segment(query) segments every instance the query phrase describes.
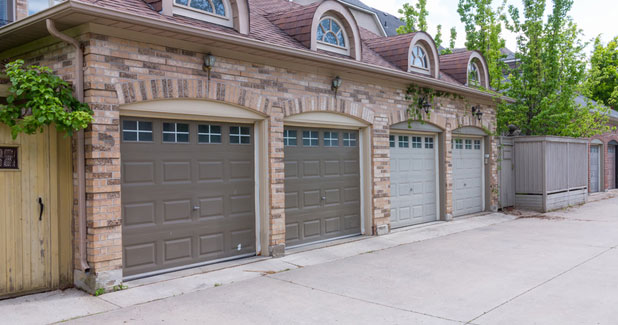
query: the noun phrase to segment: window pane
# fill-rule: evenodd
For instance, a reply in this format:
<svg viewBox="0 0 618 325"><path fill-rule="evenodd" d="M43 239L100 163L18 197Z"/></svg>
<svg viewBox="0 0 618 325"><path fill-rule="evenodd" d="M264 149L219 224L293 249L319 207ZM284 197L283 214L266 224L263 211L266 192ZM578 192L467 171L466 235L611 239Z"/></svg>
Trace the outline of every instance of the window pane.
<svg viewBox="0 0 618 325"><path fill-rule="evenodd" d="M250 128L248 127L241 127L241 134L246 135L250 135Z"/></svg>
<svg viewBox="0 0 618 325"><path fill-rule="evenodd" d="M422 148L422 138L420 137L412 137L412 148Z"/></svg>
<svg viewBox="0 0 618 325"><path fill-rule="evenodd" d="M163 141L166 142L175 142L175 135L172 133L164 133L163 136Z"/></svg>
<svg viewBox="0 0 618 325"><path fill-rule="evenodd" d="M408 140L408 136L399 136L399 147L402 148L408 148L409 146Z"/></svg>
<svg viewBox="0 0 618 325"><path fill-rule="evenodd" d="M324 34L323 28L320 26L319 25L317 32L317 40L318 40L322 41Z"/></svg>
<svg viewBox="0 0 618 325"><path fill-rule="evenodd" d="M188 4L188 0L176 0L175 2L178 4L182 5L186 5Z"/></svg>
<svg viewBox="0 0 618 325"><path fill-rule="evenodd" d="M340 26L334 21L332 21L331 26L331 30L336 34L341 30Z"/></svg>
<svg viewBox="0 0 618 325"><path fill-rule="evenodd" d="M244 144L249 144L251 143L250 138L251 137L243 137L245 136L241 137L241 143Z"/></svg>
<svg viewBox="0 0 618 325"><path fill-rule="evenodd" d="M225 7L222 0L213 0L213 2L215 9L215 13L218 15L225 16Z"/></svg>
<svg viewBox="0 0 618 325"><path fill-rule="evenodd" d="M221 141L222 137L219 135L211 135L210 140L211 143L221 143Z"/></svg>
<svg viewBox="0 0 618 325"><path fill-rule="evenodd" d="M339 42L339 46L345 47L345 40L343 36L343 33L341 32L340 31L337 35L338 40Z"/></svg>
<svg viewBox="0 0 618 325"><path fill-rule="evenodd" d="M139 141L147 141L149 142L153 140L152 132L139 132Z"/></svg>
<svg viewBox="0 0 618 325"><path fill-rule="evenodd" d="M177 132L189 132L189 126L188 124L178 123L177 126Z"/></svg>
<svg viewBox="0 0 618 325"><path fill-rule="evenodd" d="M321 25L324 29L325 31L329 31L330 29L330 19L324 19L323 21L322 19Z"/></svg>
<svg viewBox="0 0 618 325"><path fill-rule="evenodd" d="M395 147L395 137L394 135L390 135L389 138L389 144L391 148L394 147Z"/></svg>
<svg viewBox="0 0 618 325"><path fill-rule="evenodd" d="M318 146L319 144L318 132L316 131L303 131L303 145L306 146Z"/></svg>
<svg viewBox="0 0 618 325"><path fill-rule="evenodd" d="M197 9L213 13L213 9L211 5L209 0L191 0L190 6Z"/></svg>
<svg viewBox="0 0 618 325"><path fill-rule="evenodd" d="M148 122L140 121L138 127L139 125L139 130L144 131L152 131L152 122Z"/></svg>
<svg viewBox="0 0 618 325"><path fill-rule="evenodd" d="M425 148L430 149L434 148L433 147L433 140L435 139L427 137L425 139Z"/></svg>
<svg viewBox="0 0 618 325"><path fill-rule="evenodd" d="M475 140L474 143L474 149L476 150L480 150L481 148L481 141L479 140Z"/></svg>
<svg viewBox="0 0 618 325"><path fill-rule="evenodd" d="M325 42L336 45L338 44L336 37L332 32L327 32L324 38L324 42Z"/></svg>
<svg viewBox="0 0 618 325"><path fill-rule="evenodd" d="M466 139L465 142L465 149L469 149L468 150L472 149L472 140Z"/></svg>
<svg viewBox="0 0 618 325"><path fill-rule="evenodd" d="M220 136L221 132L221 128L220 126L212 125L210 127L210 132L214 134L219 134Z"/></svg>
<svg viewBox="0 0 618 325"><path fill-rule="evenodd" d="M123 130L137 130L137 121L129 121L125 120L124 122L123 120Z"/></svg>
<svg viewBox="0 0 618 325"><path fill-rule="evenodd" d="M125 131L124 133L123 131L123 140L126 141L137 141L137 132L129 132Z"/></svg>
<svg viewBox="0 0 618 325"><path fill-rule="evenodd" d="M297 145L297 132L294 130L284 130L284 145L289 146L293 146Z"/></svg>
<svg viewBox="0 0 618 325"><path fill-rule="evenodd" d="M175 123L163 123L163 131L173 131L171 132L175 131Z"/></svg>
<svg viewBox="0 0 618 325"><path fill-rule="evenodd" d="M177 134L177 142L189 142L189 135L187 134Z"/></svg>

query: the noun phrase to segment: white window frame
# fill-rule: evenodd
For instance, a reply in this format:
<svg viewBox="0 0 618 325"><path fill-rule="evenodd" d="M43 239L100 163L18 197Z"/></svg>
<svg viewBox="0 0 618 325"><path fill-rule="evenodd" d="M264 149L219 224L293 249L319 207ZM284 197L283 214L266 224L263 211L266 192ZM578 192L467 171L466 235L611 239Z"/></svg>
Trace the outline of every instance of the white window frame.
<svg viewBox="0 0 618 325"><path fill-rule="evenodd" d="M296 130L285 129L284 132L283 141L284 139L284 146L297 146L298 144L298 131ZM296 143L294 144L290 144L289 141L292 140L296 141ZM294 132L294 136L290 136L290 132Z"/></svg>
<svg viewBox="0 0 618 325"><path fill-rule="evenodd" d="M418 69L427 71L428 74L431 66L430 62L428 52L424 46L418 43L413 46L412 51L410 54L411 56L414 54L414 50L416 47L420 48L423 52L424 53L424 57L427 67L421 67L414 65L414 60L411 60L410 68L414 69ZM409 58L412 59L412 58L413 57Z"/></svg>
<svg viewBox="0 0 618 325"><path fill-rule="evenodd" d="M322 41L316 39L317 43L317 49L319 49L327 51L344 55L350 55L350 40L345 29L345 25L338 19L333 16L329 15L325 15L320 19L318 24L316 27L315 35L317 36L317 28L320 28L322 21L326 19L330 19L337 23L340 27L345 43L345 47L343 47Z"/></svg>
<svg viewBox="0 0 618 325"><path fill-rule="evenodd" d="M472 60L469 64L467 69L468 83L469 86L480 86L481 84L481 78L479 66L473 61ZM470 66L475 68L476 75L476 79L471 79L470 77L472 73L473 72L470 70Z"/></svg>
<svg viewBox="0 0 618 325"><path fill-rule="evenodd" d="M229 126L229 143L235 145L249 145L252 143L251 134L251 129L249 126L237 125L231 125L233 126ZM243 134L242 131L243 128L247 128L249 130L248 134ZM244 143L242 142L243 138L249 138L249 142L248 143ZM238 133L232 133L232 128L238 128ZM232 142L232 137L237 137L239 142Z"/></svg>
<svg viewBox="0 0 618 325"><path fill-rule="evenodd" d="M302 143L304 147L318 147L319 145L319 132L317 131L307 130L303 130L302 133ZM309 132L309 137L305 137L305 132ZM312 140L316 140L318 142L314 145L313 143L312 145ZM305 144L304 140L309 140L309 144ZM313 136L315 132L316 137L314 138Z"/></svg>
<svg viewBox="0 0 618 325"><path fill-rule="evenodd" d="M233 28L234 26L233 20L231 14L232 10L229 0L222 0L224 4L225 8L225 16L217 15L217 14L190 7L190 0L188 0L187 5L176 4L176 0L169 0L173 2L172 10L173 14L187 17L205 21L224 26Z"/></svg>
<svg viewBox="0 0 618 325"><path fill-rule="evenodd" d="M424 146L425 149L434 149L434 138L432 137L425 137Z"/></svg>
<svg viewBox="0 0 618 325"><path fill-rule="evenodd" d="M191 129L191 127L189 123L176 122L167 122L163 121L161 125L162 127L162 143L176 143L185 144L190 143L191 139L190 133ZM174 126L174 130L172 131L165 131L164 128L164 124L167 124L173 124ZM186 124L188 128L188 131L178 131L178 124ZM163 138L165 134L173 134L174 136L174 141L167 141ZM187 141L185 142L179 142L178 140L178 136L179 134L183 135L187 135Z"/></svg>
<svg viewBox="0 0 618 325"><path fill-rule="evenodd" d="M154 125L152 121L147 121L135 119L129 119L127 120L122 120L121 124L122 130L122 141L125 142L137 143L138 142L145 142L152 143L154 140L154 132L153 134ZM124 122L133 122L133 121L137 123L136 128L137 126L136 130L125 130L124 127ZM124 134L125 132L130 133L136 133L136 140L125 140L124 138ZM140 124L142 123L148 123L152 124L150 130L144 130L140 129ZM143 133L149 133L151 136L151 140L141 140L140 138L140 134Z"/></svg>
<svg viewBox="0 0 618 325"><path fill-rule="evenodd" d="M198 144L221 144L223 140L222 131L222 127L221 125L211 124L198 124L198 139L197 137ZM206 133L200 132L199 129L200 126L207 126L208 128L208 132ZM204 142L200 141L200 136L207 136L208 138L208 142ZM215 133L211 130L213 126L219 127L219 133ZM212 140L212 136L219 136L219 142L213 142Z"/></svg>
<svg viewBox="0 0 618 325"><path fill-rule="evenodd" d="M423 147L423 137L419 136L411 136L411 146L409 146L413 149L422 149Z"/></svg>
<svg viewBox="0 0 618 325"><path fill-rule="evenodd" d="M343 146L346 147L356 147L357 143L357 134L352 132L344 132L343 135Z"/></svg>
<svg viewBox="0 0 618 325"><path fill-rule="evenodd" d="M338 147L339 145L339 132L331 131L325 131L323 136L324 144L325 147Z"/></svg>
<svg viewBox="0 0 618 325"><path fill-rule="evenodd" d="M409 136L398 135L397 147L402 148L408 148L410 147L409 142ZM404 144L405 144L405 146L401 145Z"/></svg>

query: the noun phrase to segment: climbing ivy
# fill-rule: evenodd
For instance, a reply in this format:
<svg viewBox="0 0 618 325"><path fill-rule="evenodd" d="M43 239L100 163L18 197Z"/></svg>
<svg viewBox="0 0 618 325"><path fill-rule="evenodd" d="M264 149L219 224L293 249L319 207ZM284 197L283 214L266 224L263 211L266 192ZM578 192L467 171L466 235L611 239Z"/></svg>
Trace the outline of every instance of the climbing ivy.
<svg viewBox="0 0 618 325"><path fill-rule="evenodd" d="M0 121L11 128L12 137L16 138L19 133L32 134L43 131L45 126L52 124L60 131L65 132L70 136L73 132L84 129L93 121L92 112L87 104L79 102L72 94L72 89L68 82L53 74L52 70L48 67L36 66L23 67L24 60L18 60L6 64L5 72L10 81L9 95L6 99L6 104L0 104Z"/></svg>
<svg viewBox="0 0 618 325"><path fill-rule="evenodd" d="M421 87L413 84L410 84L407 89L405 97L405 100L409 102L408 107L409 121L417 120L423 122L424 120L424 114L429 119L431 115L431 109L426 114L423 107L425 101L431 105L433 110L434 100L436 97L441 98L448 98L466 100L463 96L453 93L435 90L435 89L425 87Z"/></svg>

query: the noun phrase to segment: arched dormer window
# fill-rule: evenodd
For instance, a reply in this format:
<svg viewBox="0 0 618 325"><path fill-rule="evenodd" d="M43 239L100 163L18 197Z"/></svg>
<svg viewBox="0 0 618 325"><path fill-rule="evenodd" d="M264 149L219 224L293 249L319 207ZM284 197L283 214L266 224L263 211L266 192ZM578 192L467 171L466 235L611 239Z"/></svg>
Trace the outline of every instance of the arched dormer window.
<svg viewBox="0 0 618 325"><path fill-rule="evenodd" d="M415 45L412 50L410 61L412 66L418 68L429 70L429 64L426 51L423 47L419 45Z"/></svg>
<svg viewBox="0 0 618 325"><path fill-rule="evenodd" d="M183 6L187 7L187 8L207 13L217 15L215 16L227 17L226 12L229 10L226 10L226 6L223 0L175 0L176 5Z"/></svg>
<svg viewBox="0 0 618 325"><path fill-rule="evenodd" d="M208 22L227 27L233 28L241 34L249 34L249 13L247 0L168 0L164 2L162 13L165 15L176 15L188 17Z"/></svg>
<svg viewBox="0 0 618 325"><path fill-rule="evenodd" d="M481 80L480 75L480 71L477 65L474 61L473 61L469 63L468 68L468 81L469 85L474 86L479 86Z"/></svg>
<svg viewBox="0 0 618 325"><path fill-rule="evenodd" d="M317 43L317 48L320 49L337 53L346 55L350 55L350 49L347 41L348 37L342 24L335 18L331 16L326 16L320 20L320 22L317 27L316 36Z"/></svg>

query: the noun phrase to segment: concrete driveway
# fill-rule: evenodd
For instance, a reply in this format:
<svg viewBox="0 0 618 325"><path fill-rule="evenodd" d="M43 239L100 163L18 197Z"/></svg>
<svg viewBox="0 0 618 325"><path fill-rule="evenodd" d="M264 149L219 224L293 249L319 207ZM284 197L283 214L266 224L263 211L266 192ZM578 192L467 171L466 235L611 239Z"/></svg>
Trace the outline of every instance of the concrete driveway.
<svg viewBox="0 0 618 325"><path fill-rule="evenodd" d="M86 317L72 318L71 323L85 324L156 323L247 324L450 324L461 323L484 324L618 324L618 233L618 197L542 216L522 218L506 218L467 230L448 232L421 240L389 246L374 244L376 249L362 251L344 258L330 258L328 249L317 249L310 252L289 255L281 262L297 266L290 270L282 269L240 281L207 288L151 302L121 305L123 300L108 299L108 311ZM417 228L382 237L393 242L422 230ZM325 262L302 264L303 259L325 257ZM471 219L455 221L462 225L479 222ZM367 239L348 244L366 246Z"/></svg>

